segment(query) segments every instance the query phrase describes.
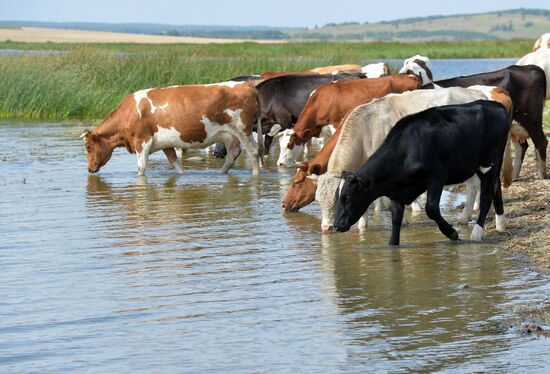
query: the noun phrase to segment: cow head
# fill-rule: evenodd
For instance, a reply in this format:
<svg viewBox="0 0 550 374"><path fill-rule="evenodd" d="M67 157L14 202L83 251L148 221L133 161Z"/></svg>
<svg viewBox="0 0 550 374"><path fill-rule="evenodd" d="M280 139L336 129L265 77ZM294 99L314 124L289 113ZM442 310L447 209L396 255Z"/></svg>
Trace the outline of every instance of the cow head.
<svg viewBox="0 0 550 374"><path fill-rule="evenodd" d="M343 172L340 178L340 182L337 190L335 194L336 204L334 226L336 231L344 232L349 230L352 225L358 221L365 212L370 204L374 199L369 198L369 191L372 187L372 181L370 178L361 176L355 173L347 172Z"/></svg>
<svg viewBox="0 0 550 374"><path fill-rule="evenodd" d="M294 212L314 201L317 184L316 179L308 177L308 169L310 169L310 165L306 162L299 163L299 165L296 173L291 182L291 184L282 202L282 206L284 210ZM311 170L315 173L317 164Z"/></svg>
<svg viewBox="0 0 550 374"><path fill-rule="evenodd" d="M93 173L98 172L100 168L108 162L111 157L114 148L109 145L107 141L93 132L86 129L80 137L82 139L84 139L87 156L87 160L88 172Z"/></svg>
<svg viewBox="0 0 550 374"><path fill-rule="evenodd" d="M401 74L412 74L420 78L423 86L433 82L433 77L431 63L429 59L424 56L417 55L413 57L406 60L405 61L403 66L399 72Z"/></svg>
<svg viewBox="0 0 550 374"><path fill-rule="evenodd" d="M288 167L293 166L295 161L300 157L304 150L304 145L301 141L296 135L294 129L288 129L281 132L279 139L280 152L279 157L277 161L278 166Z"/></svg>

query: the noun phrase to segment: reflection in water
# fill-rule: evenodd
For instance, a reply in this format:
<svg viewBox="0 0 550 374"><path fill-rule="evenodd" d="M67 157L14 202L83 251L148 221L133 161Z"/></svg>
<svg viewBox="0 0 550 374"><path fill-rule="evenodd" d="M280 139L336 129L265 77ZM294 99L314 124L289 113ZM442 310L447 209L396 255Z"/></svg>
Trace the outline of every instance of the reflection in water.
<svg viewBox="0 0 550 374"><path fill-rule="evenodd" d="M3 236L0 245L0 368L2 372L56 371L75 372L93 367L101 372L139 371L248 372L288 371L299 372L432 371L443 369L474 371L497 371L523 359L526 370L548 365L548 342L510 334L495 333L491 326L506 315L511 305L549 296L548 279L530 272L494 244L450 243L424 215L406 217L411 224L402 231L403 247L388 248L390 213L371 214L368 233L320 234L319 206L312 204L301 213L283 213L279 205L293 170L274 170L252 178L244 157L228 175L218 174L219 162L204 152L185 154L185 174L176 176L162 155L153 155L147 178L135 176L135 157L120 151L99 175L88 175L81 142L76 139L83 129L73 124L24 124L4 123L0 125L0 184L4 190L0 198L0 230ZM444 210L452 222L463 195L446 194Z"/></svg>

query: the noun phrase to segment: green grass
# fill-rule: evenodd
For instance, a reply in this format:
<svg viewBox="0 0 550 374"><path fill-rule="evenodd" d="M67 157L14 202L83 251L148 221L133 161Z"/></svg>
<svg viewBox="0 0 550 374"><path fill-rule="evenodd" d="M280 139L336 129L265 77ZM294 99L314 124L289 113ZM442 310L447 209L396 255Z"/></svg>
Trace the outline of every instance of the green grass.
<svg viewBox="0 0 550 374"><path fill-rule="evenodd" d="M0 56L0 118L40 119L96 119L103 118L118 105L124 96L139 89L180 84L219 82L238 75L253 74L265 71L299 71L318 66L345 63L365 63L373 60L410 57L415 54L424 54L432 58L489 57L519 57L529 50L532 42L491 42L448 43L298 43L276 44L172 45L99 44L86 45L43 43L20 43L8 42L0 43L0 49L53 50L64 50L64 54L26 54L18 56Z"/></svg>

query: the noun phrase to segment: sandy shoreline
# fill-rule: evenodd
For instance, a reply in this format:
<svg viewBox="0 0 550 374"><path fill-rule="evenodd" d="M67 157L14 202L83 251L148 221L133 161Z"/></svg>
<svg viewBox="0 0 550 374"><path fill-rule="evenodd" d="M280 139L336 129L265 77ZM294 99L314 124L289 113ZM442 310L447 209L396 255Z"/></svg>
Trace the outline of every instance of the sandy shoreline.
<svg viewBox="0 0 550 374"><path fill-rule="evenodd" d="M155 35L136 34L79 30L46 28L22 27L20 28L0 28L0 41L5 41L10 40L16 42L45 42L68 43L135 43L158 44L177 44L181 43L202 44L217 43L215 44L252 42L257 43L281 43L285 41L269 40L222 39L214 38L184 37Z"/></svg>

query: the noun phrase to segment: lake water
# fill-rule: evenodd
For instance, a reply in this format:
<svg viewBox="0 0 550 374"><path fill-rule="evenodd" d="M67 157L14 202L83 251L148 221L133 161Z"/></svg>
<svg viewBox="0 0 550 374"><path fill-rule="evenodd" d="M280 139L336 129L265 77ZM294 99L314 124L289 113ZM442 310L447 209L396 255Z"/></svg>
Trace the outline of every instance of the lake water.
<svg viewBox="0 0 550 374"><path fill-rule="evenodd" d="M550 365L550 340L518 334L503 323L517 306L550 299L549 278L532 271L526 263L495 244L450 243L424 214L414 217L408 212L409 226L402 230L402 247L389 248L390 213L372 214L368 232L321 235L318 205L312 204L299 213L282 213L280 203L294 170L274 170L253 178L243 155L227 176L217 173L223 161L212 158L206 150L186 153L185 174L176 176L161 153L153 155L146 177L136 177L136 157L119 148L98 175L87 174L84 148L77 135L95 123L54 123L5 121L0 123L0 357L0 372L239 372L375 372L446 371L451 372L540 371ZM443 204L445 215L456 221L463 196L449 192ZM467 237L471 228L461 227L462 237Z"/></svg>

